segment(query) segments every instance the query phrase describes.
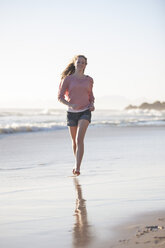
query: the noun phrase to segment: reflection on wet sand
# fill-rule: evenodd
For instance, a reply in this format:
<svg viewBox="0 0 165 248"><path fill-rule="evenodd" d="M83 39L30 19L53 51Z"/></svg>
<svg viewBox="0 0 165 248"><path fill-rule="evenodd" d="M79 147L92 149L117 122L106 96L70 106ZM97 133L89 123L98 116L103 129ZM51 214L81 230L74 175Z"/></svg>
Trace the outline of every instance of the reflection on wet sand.
<svg viewBox="0 0 165 248"><path fill-rule="evenodd" d="M92 237L89 223L88 222L87 216L86 201L87 200L83 199L81 186L77 178L74 178L73 180L75 187L77 195L76 203L75 216L76 217L74 226L73 231L73 247L77 248L82 247L89 247L89 243L92 241Z"/></svg>

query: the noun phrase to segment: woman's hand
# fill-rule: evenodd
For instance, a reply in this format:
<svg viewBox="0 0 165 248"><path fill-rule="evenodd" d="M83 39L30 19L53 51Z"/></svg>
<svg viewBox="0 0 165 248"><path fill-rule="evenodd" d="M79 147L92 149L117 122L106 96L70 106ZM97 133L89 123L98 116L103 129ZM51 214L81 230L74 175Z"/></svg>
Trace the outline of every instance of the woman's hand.
<svg viewBox="0 0 165 248"><path fill-rule="evenodd" d="M75 110L78 109L78 105L76 104L69 104L69 108L70 107Z"/></svg>
<svg viewBox="0 0 165 248"><path fill-rule="evenodd" d="M89 109L90 111L94 111L95 109L94 105L90 106Z"/></svg>

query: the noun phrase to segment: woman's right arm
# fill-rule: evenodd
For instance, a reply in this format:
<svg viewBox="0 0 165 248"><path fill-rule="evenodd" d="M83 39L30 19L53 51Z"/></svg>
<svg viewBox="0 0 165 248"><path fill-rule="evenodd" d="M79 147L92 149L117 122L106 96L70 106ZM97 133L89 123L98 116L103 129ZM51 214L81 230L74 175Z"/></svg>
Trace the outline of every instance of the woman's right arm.
<svg viewBox="0 0 165 248"><path fill-rule="evenodd" d="M58 101L59 101L64 104L69 106L69 102L65 100L65 95L68 90L68 82L67 78L63 78L65 79L61 80L61 82L59 86L58 97Z"/></svg>
<svg viewBox="0 0 165 248"><path fill-rule="evenodd" d="M72 104L68 102L65 98L65 96L68 92L68 79L67 77L63 79L63 81L62 79L59 87L58 96L58 101L59 101L64 104L74 109L78 106L76 104Z"/></svg>

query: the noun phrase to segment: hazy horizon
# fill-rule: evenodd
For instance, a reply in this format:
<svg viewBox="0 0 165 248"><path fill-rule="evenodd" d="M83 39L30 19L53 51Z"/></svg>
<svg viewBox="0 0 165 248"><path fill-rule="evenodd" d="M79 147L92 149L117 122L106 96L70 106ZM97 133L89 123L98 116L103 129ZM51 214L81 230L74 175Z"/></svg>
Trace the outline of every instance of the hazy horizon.
<svg viewBox="0 0 165 248"><path fill-rule="evenodd" d="M164 102L159 99L151 99L143 97L133 99L129 99L123 96L111 95L112 96L104 95L106 96L96 97L95 102L95 106L96 110L102 109L117 110L122 110L129 105L134 105L138 106L143 103L145 102L149 103L153 103L157 101ZM67 110L67 106L57 101L57 99L50 99L48 100L40 99L40 103L39 101L38 103L39 99L36 99L36 101L31 102L31 104L25 102L23 103L25 104L20 106L19 102L13 106L8 106L7 108L5 104L4 107L2 104L0 107L0 109L56 109Z"/></svg>

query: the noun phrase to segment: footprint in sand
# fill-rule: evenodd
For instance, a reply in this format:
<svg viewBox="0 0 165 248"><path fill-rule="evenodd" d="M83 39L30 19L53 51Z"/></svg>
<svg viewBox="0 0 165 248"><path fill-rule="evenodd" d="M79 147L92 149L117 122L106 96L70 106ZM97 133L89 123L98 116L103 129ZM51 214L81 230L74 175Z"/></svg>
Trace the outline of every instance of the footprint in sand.
<svg viewBox="0 0 165 248"><path fill-rule="evenodd" d="M124 243L124 244L129 242L131 240L127 239L123 239L125 240L119 240L120 243Z"/></svg>
<svg viewBox="0 0 165 248"><path fill-rule="evenodd" d="M157 237L158 236L154 237L155 241L153 242L156 244L161 244L161 245L165 244L165 236L161 236Z"/></svg>
<svg viewBox="0 0 165 248"><path fill-rule="evenodd" d="M158 218L159 221L165 221L165 218Z"/></svg>

